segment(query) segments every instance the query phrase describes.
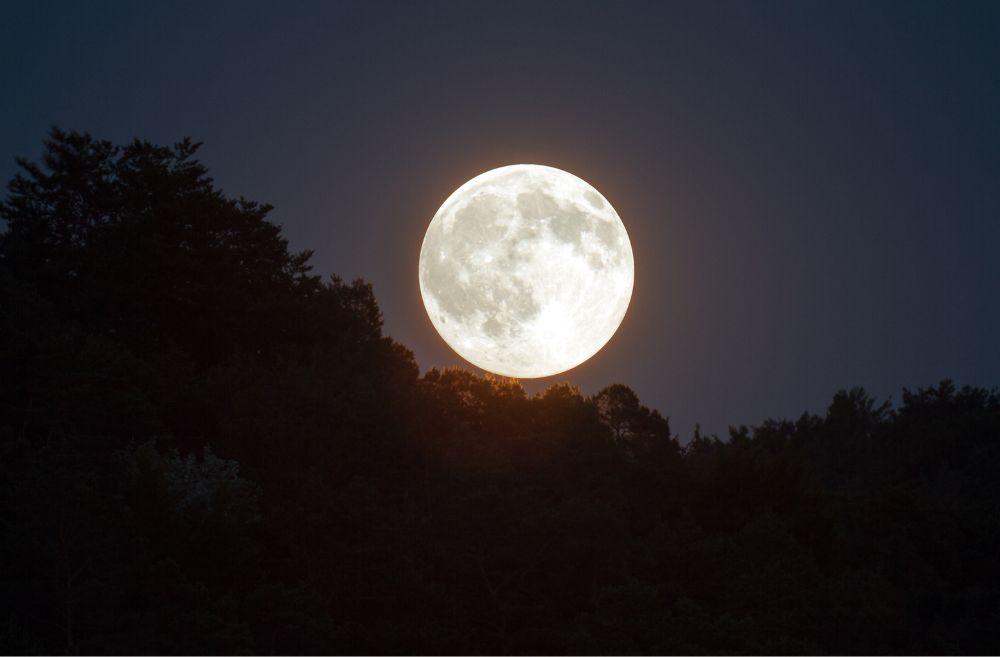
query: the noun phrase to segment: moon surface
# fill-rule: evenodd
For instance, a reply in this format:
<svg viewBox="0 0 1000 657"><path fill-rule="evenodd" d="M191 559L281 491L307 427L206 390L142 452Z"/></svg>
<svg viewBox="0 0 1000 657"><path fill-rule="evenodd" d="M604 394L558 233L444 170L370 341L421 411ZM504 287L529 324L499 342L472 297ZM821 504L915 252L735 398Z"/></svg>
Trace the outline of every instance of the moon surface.
<svg viewBox="0 0 1000 657"><path fill-rule="evenodd" d="M623 321L635 282L633 255L626 229L612 205L591 185L570 173L543 165L521 164L492 169L468 181L451 195L433 217L426 232L419 259L419 284L425 308L437 332L462 358L491 373L518 378L535 378L559 374L584 362L604 346Z"/></svg>

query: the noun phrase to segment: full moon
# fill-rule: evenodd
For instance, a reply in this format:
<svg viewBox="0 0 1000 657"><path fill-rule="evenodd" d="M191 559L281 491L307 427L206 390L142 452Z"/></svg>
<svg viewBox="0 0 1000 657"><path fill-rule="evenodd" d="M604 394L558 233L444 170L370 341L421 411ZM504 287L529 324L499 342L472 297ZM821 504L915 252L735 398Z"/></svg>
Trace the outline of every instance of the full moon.
<svg viewBox="0 0 1000 657"><path fill-rule="evenodd" d="M425 235L419 259L419 281L423 302L432 323L446 343L463 358L486 371L509 377L532 378L554 375L577 366L598 352L616 332L629 306L634 280L633 252L625 227L611 204L591 185L568 172L542 165L521 164L492 169L473 178L452 193L433 217Z"/></svg>

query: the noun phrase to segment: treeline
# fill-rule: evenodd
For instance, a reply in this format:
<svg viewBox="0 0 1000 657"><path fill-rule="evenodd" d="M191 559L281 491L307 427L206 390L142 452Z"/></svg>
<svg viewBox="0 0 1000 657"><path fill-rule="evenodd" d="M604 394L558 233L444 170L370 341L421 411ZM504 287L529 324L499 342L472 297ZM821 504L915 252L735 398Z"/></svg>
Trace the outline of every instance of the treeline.
<svg viewBox="0 0 1000 657"><path fill-rule="evenodd" d="M836 393L826 413L732 429L725 441L697 434L682 448L664 416L643 406L630 388L613 384L591 398L565 382L529 397L517 382L454 369L420 374L410 351L382 334L381 315L369 285L313 276L308 253L292 253L265 206L219 193L188 140L169 148L138 141L119 146L82 134L53 130L40 163L23 161L0 210L7 227L0 238L0 653L996 653L1000 648L1000 398L995 391L941 385L904 393L896 409L858 389Z"/></svg>

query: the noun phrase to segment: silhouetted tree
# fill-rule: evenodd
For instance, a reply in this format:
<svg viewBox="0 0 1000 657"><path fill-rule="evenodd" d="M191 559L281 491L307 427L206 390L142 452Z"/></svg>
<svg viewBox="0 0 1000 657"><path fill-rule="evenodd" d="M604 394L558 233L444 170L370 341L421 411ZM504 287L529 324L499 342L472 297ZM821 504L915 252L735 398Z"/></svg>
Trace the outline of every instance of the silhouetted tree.
<svg viewBox="0 0 1000 657"><path fill-rule="evenodd" d="M658 411L649 409L639 403L638 397L632 389L622 384L614 384L603 389L593 397L601 420L611 429L614 439L628 455L639 458L655 453L662 455L678 452L678 446L670 432L669 420L661 416Z"/></svg>
<svg viewBox="0 0 1000 657"><path fill-rule="evenodd" d="M311 275L308 252L292 253L263 205L227 197L216 189L190 140L168 148L138 141L120 147L84 134L53 130L39 164L23 160L0 212L7 224L0 245L0 651L11 653L654 653L995 653L1000 645L1000 397L997 392L950 383L904 392L897 408L857 388L836 393L824 414L730 428L728 441L696 432L682 449L665 418L620 383L588 396L568 382L529 396L518 381L454 368L419 373L411 352L382 333L382 316L370 284Z"/></svg>

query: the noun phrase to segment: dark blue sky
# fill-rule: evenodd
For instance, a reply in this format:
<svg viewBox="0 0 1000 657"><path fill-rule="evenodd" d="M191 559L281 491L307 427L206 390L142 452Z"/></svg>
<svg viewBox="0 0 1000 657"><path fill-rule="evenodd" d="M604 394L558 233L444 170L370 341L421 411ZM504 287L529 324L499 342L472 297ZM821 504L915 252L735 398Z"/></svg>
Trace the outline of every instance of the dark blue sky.
<svg viewBox="0 0 1000 657"><path fill-rule="evenodd" d="M15 154L36 157L49 126L83 130L117 141L138 137L169 144L187 135L206 143L201 155L225 192L271 203L294 249L314 248L316 272L371 280L383 309L388 333L413 349L422 368L460 363L435 333L421 306L415 269L423 233L436 208L461 183L486 169L517 162L541 163L572 171L600 189L621 214L634 244L637 272L632 305L618 334L592 361L554 380L570 379L590 393L611 382L629 383L686 438L695 422L722 434L728 425L823 410L836 389L860 384L882 398L950 376L959 383L1000 384L1000 3L527 2L281 3L53 3L4 1L0 27L0 178L12 177Z"/></svg>

